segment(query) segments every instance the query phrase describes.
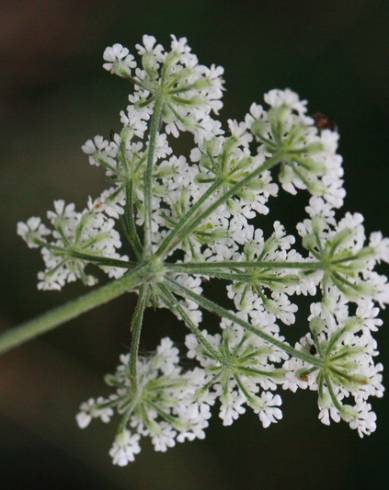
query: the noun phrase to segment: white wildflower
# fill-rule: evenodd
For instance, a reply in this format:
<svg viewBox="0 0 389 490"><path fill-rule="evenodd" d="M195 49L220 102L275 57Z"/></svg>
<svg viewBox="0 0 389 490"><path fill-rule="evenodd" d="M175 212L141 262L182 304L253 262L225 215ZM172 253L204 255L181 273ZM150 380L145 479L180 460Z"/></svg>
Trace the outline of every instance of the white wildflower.
<svg viewBox="0 0 389 490"><path fill-rule="evenodd" d="M131 88L126 109L120 112L121 130L89 139L81 146L90 164L100 168L109 182L97 197L89 197L85 209L78 211L74 204L58 200L47 214L48 227L37 216L17 225L17 231L30 248L40 248L45 267L38 275L38 288L60 290L65 284L78 280L92 287L103 271L113 281L80 301L80 305L109 291L114 295L131 290L140 296L132 326L131 354L123 354L114 373L104 378L112 393L83 403L76 417L79 428L86 428L95 418L107 424L114 416L121 420L110 454L115 465L126 466L140 451L140 438L149 438L155 450L163 452L181 442L204 439L214 405L224 426L233 424L244 412L252 409L265 429L283 418L279 388L296 392L299 388L317 392L320 421L326 425L343 420L362 437L374 432L377 420L369 400L383 396L383 365L375 360L379 354L374 334L381 326L380 312L389 302L389 282L377 267L389 263L389 240L376 231L367 238L361 213L347 213L340 220L336 214L344 199L342 158L338 153L338 132L308 112L308 104L290 89L269 91L264 97L266 107L253 103L242 120L228 120L226 130L216 117L221 110L224 88L223 67L201 65L185 39L172 36L167 50L153 36L144 35L134 52L118 43L105 49L103 69L125 79ZM138 338L145 308L167 308L191 330L185 339L187 361L180 362L180 352L169 337L163 337L153 353L144 354ZM297 225L297 238L277 220L264 223L280 186L291 195L303 190L309 195L306 218ZM296 318L303 324L298 295L304 295L308 314L306 331L294 346L287 340ZM193 143L187 157L176 152L174 139L185 131L190 132ZM203 309L220 317L219 331L206 330ZM217 280L227 296L230 310L207 298L218 295Z"/></svg>
<svg viewBox="0 0 389 490"><path fill-rule="evenodd" d="M136 454L140 453L140 447L138 442L140 437L137 433L133 435L127 430L125 430L120 433L116 437L113 445L109 453L112 459L114 465L122 466L126 466L129 462L133 462Z"/></svg>

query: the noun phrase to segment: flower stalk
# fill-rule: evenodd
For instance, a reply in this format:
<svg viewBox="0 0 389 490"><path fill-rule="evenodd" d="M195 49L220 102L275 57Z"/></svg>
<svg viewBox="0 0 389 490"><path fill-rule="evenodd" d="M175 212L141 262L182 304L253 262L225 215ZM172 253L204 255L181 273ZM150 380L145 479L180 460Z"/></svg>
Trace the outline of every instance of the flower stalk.
<svg viewBox="0 0 389 490"><path fill-rule="evenodd" d="M205 309L221 318L225 318L241 326L245 329L264 340L268 343L282 350L291 356L302 360L314 366L320 366L322 365L321 361L311 355L299 351L290 346L290 345L275 338L259 328L255 327L248 322L240 318L223 307L208 299L195 293L189 289L171 280L167 279L167 282L171 289L177 294L183 296L192 300Z"/></svg>
<svg viewBox="0 0 389 490"><path fill-rule="evenodd" d="M161 86L161 93L156 97L154 109L151 119L149 135L149 141L147 155L147 163L144 181L144 211L145 215L144 228L144 232L145 252L146 256L151 255L151 238L152 220L151 216L152 212L152 198L153 176L153 167L155 164L155 148L159 130L164 103L162 92L163 90L163 86Z"/></svg>
<svg viewBox="0 0 389 490"><path fill-rule="evenodd" d="M147 266L138 266L118 280L113 281L50 311L18 326L11 329L0 336L0 354L3 354L12 349L36 337L56 328L73 319L99 306L109 302L118 297L133 290L143 282L144 278L144 270Z"/></svg>

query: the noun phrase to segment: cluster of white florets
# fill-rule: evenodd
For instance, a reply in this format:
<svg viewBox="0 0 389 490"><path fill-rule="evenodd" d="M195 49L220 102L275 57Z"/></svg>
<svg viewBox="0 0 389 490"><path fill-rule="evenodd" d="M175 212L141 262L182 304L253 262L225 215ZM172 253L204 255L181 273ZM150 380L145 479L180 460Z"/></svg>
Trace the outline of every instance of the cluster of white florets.
<svg viewBox="0 0 389 490"><path fill-rule="evenodd" d="M389 288L386 277L375 272L376 263L389 261L389 240L374 232L367 243L361 214L347 214L338 222L335 215L344 198L342 158L337 153L338 132L319 128L307 113L307 104L290 90L271 90L264 97L267 108L254 103L241 122L230 120L226 131L215 117L222 106L223 68L201 66L184 39L172 38L170 50L166 50L151 36L143 36L143 44L136 46L141 64L119 43L104 50L104 69L129 81L134 86L127 109L121 113L122 130L108 139L98 135L82 146L91 164L103 168L111 185L81 213L60 201L55 202L55 211L48 214L51 231L36 217L18 225L18 232L31 247L41 247L46 269L39 276L39 288L59 289L66 283L80 278L88 285L95 281L84 269L95 262L92 257L129 260L122 255L118 221L128 224L128 212L133 213L133 225L137 230L145 221L144 182L149 151L150 121L157 104L162 100L159 132L155 140L151 210L151 248L155 252L174 229L181 227L187 213L206 195L202 211L215 204L214 210L197 221L192 217L192 228L166 252L169 262L178 256L177 264L215 264L216 268L170 275L183 288L202 295L202 283L211 278L227 279L226 294L232 301L238 323L223 318L220 332L212 336L205 327L186 337L187 356L198 365L185 372L179 365L178 350L164 338L153 356L138 359L137 389L130 375L130 355L123 355L116 373L106 379L115 390L112 395L83 403L77 421L82 428L95 418L108 422L115 413L123 419L110 454L115 464L126 465L140 450L139 437L149 436L156 450L163 451L181 441L203 438L213 406L217 401L223 425L229 425L250 407L257 414L264 428L282 419L280 389L308 388L318 392L320 420L326 424L343 419L362 436L375 430L375 417L367 397L382 396L382 365L373 361L378 353L373 333L381 324L377 314L389 301ZM269 214L270 198L278 195L279 185L291 195L303 189L311 195L305 220L296 226L301 244L277 221L269 237L253 223L254 217ZM313 295L308 332L294 347L287 343L282 328L295 323L297 310L296 295ZM194 298L176 299L171 311L195 328L202 322L202 314ZM195 145L188 156L173 154L174 139L183 131L192 132ZM113 265L101 266L110 276L118 277L124 270ZM264 337L244 328L244 324L264 332ZM153 304L170 306L155 294ZM217 201L227 192L227 199Z"/></svg>
<svg viewBox="0 0 389 490"><path fill-rule="evenodd" d="M115 373L106 377L107 384L115 388L115 392L107 398L100 397L95 400L91 399L81 405L77 420L81 428L87 427L92 419L99 419L106 423L111 419L115 412L121 416L122 420L110 454L115 464L123 466L134 459L134 455L140 451L138 442L141 437L149 437L155 450L164 452L178 442L205 438L204 430L208 425L208 420L211 415L209 407L210 400L198 395L206 382L206 373L198 369L183 371L179 364L178 350L169 338L163 338L152 358L138 358L138 372L136 397L130 372L130 354L120 356L120 363Z"/></svg>
<svg viewBox="0 0 389 490"><path fill-rule="evenodd" d="M25 223L18 223L17 232L27 243L29 247L34 248L40 247L46 268L38 274L38 288L46 290L59 290L67 283L81 279L87 285L92 286L98 281L93 275L86 273L85 268L89 261L84 261L83 254L88 255L92 258L96 255L112 259L127 259L117 251L122 245L119 232L115 228L116 222L104 211L104 207L100 205L100 201L89 199L87 208L80 212L76 212L74 204L67 204L62 200L54 201L54 211L48 211L47 216L52 228L50 229L41 222L40 218L32 217ZM102 267L109 277L118 278L124 273L123 269L112 267Z"/></svg>
<svg viewBox="0 0 389 490"><path fill-rule="evenodd" d="M389 239L383 238L381 232L375 232L370 235L368 243L363 223L363 216L358 213L353 214L348 213L340 220L336 222L334 210L328 207L321 199L312 198L307 209L309 218L298 224L297 229L302 239L302 245L309 253L309 257L323 262L325 266L317 277L321 285L323 294L332 288L336 288L345 298L356 303L370 298L376 301L383 307L389 303L389 285L386 276L378 274L374 269L381 262L389 263Z"/></svg>
<svg viewBox="0 0 389 490"><path fill-rule="evenodd" d="M170 51L166 51L152 36L144 35L142 44L136 44L136 50L141 59L141 66L138 66L134 58L127 49L119 44L106 48L104 55L104 68L111 73L133 81L135 90L129 97L130 106L121 115L123 123L142 127L146 129L145 121L149 119L152 112L156 95L161 89L161 79L166 98L163 119L166 125L165 129L166 133L178 137L179 133L184 130L192 131L198 140L208 136L209 132L216 134L221 132L221 124L210 117L211 112L216 113L221 109L222 105L221 99L223 90L222 67L213 65L209 68L198 63L197 56L192 53L185 38L178 39L172 35Z"/></svg>
<svg viewBox="0 0 389 490"><path fill-rule="evenodd" d="M356 429L361 437L372 434L376 428L376 416L368 402L368 397L382 397L384 392L382 381L383 364L374 362L374 358L378 355L377 344L371 333L383 323L376 316L379 310L369 301L360 303L355 316L349 316L348 305L334 292L330 292L325 305L317 303L311 305L311 314L310 333L306 334L296 345L297 349L308 352L325 361L325 365L315 368L296 358L290 359L283 365L288 374L283 387L295 391L299 388L318 391L319 418L325 425L342 420L346 421L352 429ZM329 305L335 306L335 310L329 311Z"/></svg>

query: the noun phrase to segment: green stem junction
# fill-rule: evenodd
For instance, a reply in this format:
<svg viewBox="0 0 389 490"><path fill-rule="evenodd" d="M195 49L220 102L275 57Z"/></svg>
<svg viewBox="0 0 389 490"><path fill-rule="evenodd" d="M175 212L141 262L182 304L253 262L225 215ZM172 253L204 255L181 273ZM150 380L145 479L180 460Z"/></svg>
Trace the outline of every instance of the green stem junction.
<svg viewBox="0 0 389 490"><path fill-rule="evenodd" d="M150 121L146 168L144 176L144 243L142 244L135 225L133 183L131 179L129 164L126 157L125 138L120 144L120 162L127 170L129 180L126 188L125 231L136 258L135 262L97 256L74 250L62 251L69 256L105 267L116 267L128 269L124 276L68 303L52 310L7 332L0 336L0 354L17 346L131 290L139 289L139 297L131 325L132 336L130 374L134 391L137 391L137 360L144 312L153 296L159 297L167 307L179 316L211 356L218 357L219 355L192 320L177 296L189 299L208 311L231 320L276 347L315 366L321 366L320 359L295 349L288 344L243 320L234 314L210 300L175 282L170 276L179 273L187 273L236 280L245 280L251 278L250 272L259 269L274 269L314 271L323 267L319 261L301 262L242 261L173 263L164 262L167 256L192 232L217 209L253 180L274 167L282 160L282 155L276 154L261 164L241 180L226 188L223 179L216 179L183 216L162 242L155 254L152 249L152 214L153 170L155 165L157 141L164 108L163 76L160 87L154 98L154 110Z"/></svg>

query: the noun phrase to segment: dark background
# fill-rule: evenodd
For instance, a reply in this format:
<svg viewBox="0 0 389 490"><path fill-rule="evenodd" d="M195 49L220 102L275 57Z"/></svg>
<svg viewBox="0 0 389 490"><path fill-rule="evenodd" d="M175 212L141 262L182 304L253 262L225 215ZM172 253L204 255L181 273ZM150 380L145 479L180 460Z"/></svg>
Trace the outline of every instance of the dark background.
<svg viewBox="0 0 389 490"><path fill-rule="evenodd" d="M109 76L101 67L103 47L118 41L132 48L144 33L154 34L161 42L168 43L170 33L185 35L203 64L224 64L227 88L222 118L243 116L251 102L271 88L289 86L308 99L311 112L322 111L336 121L341 134L341 151L345 160L347 196L345 209L364 213L368 231L380 229L389 236L388 207L388 52L389 2L370 0L342 1L154 1L61 1L55 0L0 1L0 186L1 204L0 327L1 331L82 292L82 286L71 286L61 293L37 292L35 276L41 263L38 254L28 250L15 233L16 221L43 214L59 196L82 205L88 194L95 195L105 187L102 173L90 167L78 148L89 137L118 127L118 111L126 106L127 83ZM96 424L82 433L73 422L80 401L103 392L102 375L114 367L118 354L128 346L128 325L135 298L126 296L0 358L0 476L2 490L46 489L175 490L231 490L240 488L271 489L387 489L389 398L373 402L378 415L378 431L363 441L343 424L327 428L318 422L315 394L304 392L284 397L284 420L264 431L254 416L246 415L230 428L223 428L215 416L206 440L180 445L166 454L154 453L146 442L136 462L124 469L113 467L107 454L115 427ZM168 313L148 314L143 348L150 348L166 333L182 340L182 327ZM296 199L283 197L274 204L275 214L291 229L300 218L305 196ZM383 362L388 355L389 335L385 327L378 336Z"/></svg>

